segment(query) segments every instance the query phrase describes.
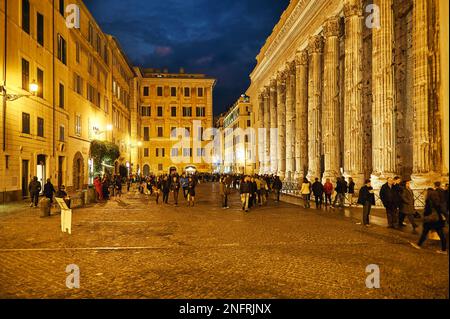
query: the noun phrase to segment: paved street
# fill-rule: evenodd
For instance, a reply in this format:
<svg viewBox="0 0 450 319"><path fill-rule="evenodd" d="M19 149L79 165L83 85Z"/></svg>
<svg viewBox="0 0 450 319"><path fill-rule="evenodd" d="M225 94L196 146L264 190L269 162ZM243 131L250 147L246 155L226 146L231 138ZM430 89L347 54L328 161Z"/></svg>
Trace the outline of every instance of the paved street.
<svg viewBox="0 0 450 319"><path fill-rule="evenodd" d="M417 235L387 229L381 226L362 228L342 212L307 210L291 204L271 202L267 207L259 207L247 214L240 211L237 194L233 195L230 211L220 208L217 184L202 184L197 189L198 201L196 207L165 205L155 206L154 199L132 193L106 203L74 210L72 236L60 232L59 215L40 219L38 209L25 208L0 212L0 297L5 298L448 298L448 256L437 254L438 241L428 241L422 251L417 251L407 243L411 240L417 240ZM366 289L366 267L369 263L379 265L381 273L381 289ZM65 284L67 274L65 270L68 264L79 265L81 277L79 289L68 289Z"/></svg>

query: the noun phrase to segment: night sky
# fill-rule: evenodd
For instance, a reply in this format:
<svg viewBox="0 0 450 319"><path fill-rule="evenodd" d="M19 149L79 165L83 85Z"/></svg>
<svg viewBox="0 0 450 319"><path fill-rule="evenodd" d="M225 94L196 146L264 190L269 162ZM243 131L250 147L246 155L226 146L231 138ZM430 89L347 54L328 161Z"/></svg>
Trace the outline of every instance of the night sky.
<svg viewBox="0 0 450 319"><path fill-rule="evenodd" d="M187 73L204 73L218 79L214 95L214 115L227 110L248 87L250 83L249 76L256 63L256 56L283 12L289 4L288 0L128 0L84 0L86 4L104 32L116 36L132 64L141 66L162 69L167 67L170 72L178 72L180 67L184 67Z"/></svg>

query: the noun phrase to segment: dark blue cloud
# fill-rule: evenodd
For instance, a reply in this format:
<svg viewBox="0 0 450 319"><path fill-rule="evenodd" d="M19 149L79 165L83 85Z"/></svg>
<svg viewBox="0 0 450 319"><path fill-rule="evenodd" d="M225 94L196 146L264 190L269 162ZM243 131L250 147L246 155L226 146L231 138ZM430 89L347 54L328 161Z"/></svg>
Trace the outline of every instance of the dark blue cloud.
<svg viewBox="0 0 450 319"><path fill-rule="evenodd" d="M218 79L214 99L214 113L218 114L226 110L249 86L249 75L256 63L255 58L283 11L287 6L290 0L126 0L85 0L86 4L104 31L117 37L121 45L133 64L149 67L162 68L166 67L175 73L182 66L188 72L205 73Z"/></svg>

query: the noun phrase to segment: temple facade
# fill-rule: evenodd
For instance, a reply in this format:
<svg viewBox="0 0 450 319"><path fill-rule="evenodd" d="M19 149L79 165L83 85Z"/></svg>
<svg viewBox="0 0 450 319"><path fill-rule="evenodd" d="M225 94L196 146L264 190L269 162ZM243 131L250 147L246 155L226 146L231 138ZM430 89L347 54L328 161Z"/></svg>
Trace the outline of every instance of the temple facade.
<svg viewBox="0 0 450 319"><path fill-rule="evenodd" d="M284 181L294 181L304 177L336 180L336 176L352 177L360 187L366 178L370 178L377 189L389 176L397 175L412 180L415 188L424 188L439 180L448 183L448 137L449 125L448 102L448 2L436 0L343 0L292 0L259 53L256 66L250 76L251 84L246 93L251 97L256 129L265 129L265 134L259 134L257 167L256 172L263 174L278 174Z"/></svg>

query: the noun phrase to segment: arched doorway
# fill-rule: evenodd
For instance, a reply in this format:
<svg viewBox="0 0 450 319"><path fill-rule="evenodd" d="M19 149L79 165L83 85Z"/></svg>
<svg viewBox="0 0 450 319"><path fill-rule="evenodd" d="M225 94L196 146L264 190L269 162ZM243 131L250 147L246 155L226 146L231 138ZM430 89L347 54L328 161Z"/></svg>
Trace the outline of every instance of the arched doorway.
<svg viewBox="0 0 450 319"><path fill-rule="evenodd" d="M143 166L143 174L144 176L148 176L150 173L150 169L149 164L148 166L147 164Z"/></svg>
<svg viewBox="0 0 450 319"><path fill-rule="evenodd" d="M74 157L73 164L73 186L74 190L81 190L84 184L84 160L82 154L79 152L77 152Z"/></svg>
<svg viewBox="0 0 450 319"><path fill-rule="evenodd" d="M197 168L193 165L190 165L185 167L185 171L188 175L195 174L197 172Z"/></svg>

